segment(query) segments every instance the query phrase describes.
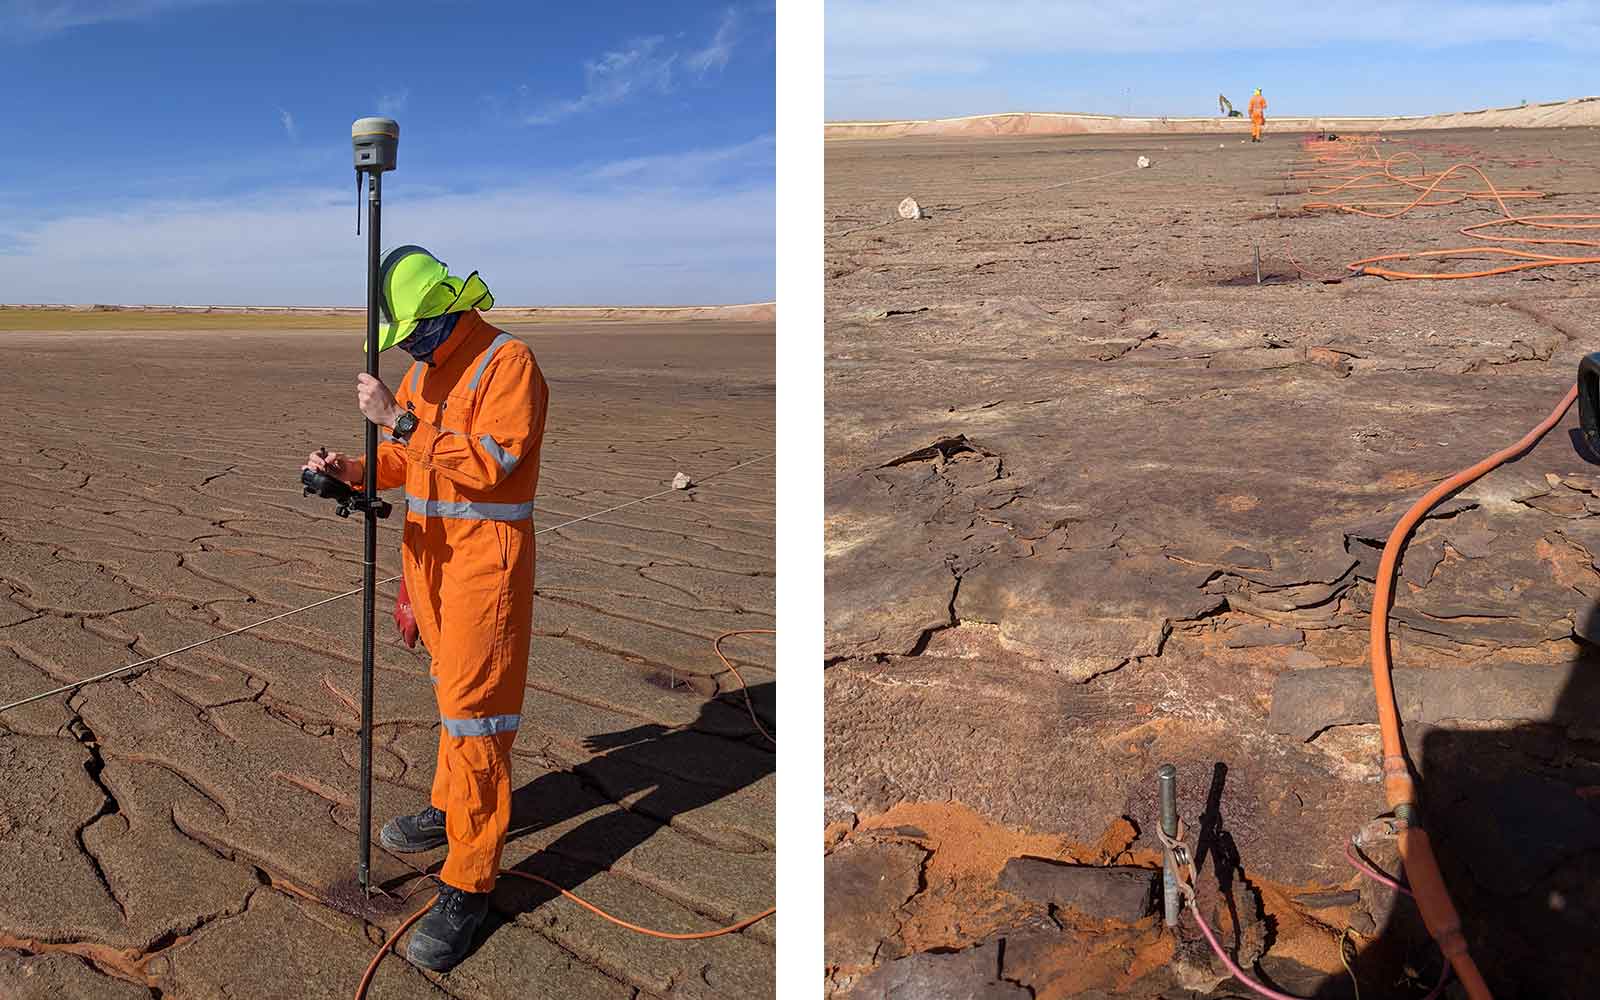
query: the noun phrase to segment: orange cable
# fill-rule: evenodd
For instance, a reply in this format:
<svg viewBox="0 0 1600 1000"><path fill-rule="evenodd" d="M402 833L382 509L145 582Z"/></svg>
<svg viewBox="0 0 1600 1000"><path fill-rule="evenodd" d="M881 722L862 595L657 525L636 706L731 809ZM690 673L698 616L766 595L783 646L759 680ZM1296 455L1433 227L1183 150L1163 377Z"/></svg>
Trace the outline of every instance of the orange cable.
<svg viewBox="0 0 1600 1000"><path fill-rule="evenodd" d="M714 650L721 661L734 675L739 681L748 711L752 721L763 737L776 746L776 741L762 725L749 696L748 687L739 671L721 650L721 643L724 639L739 635L754 634L777 634L775 629L745 629L725 632L717 637L713 643Z"/></svg>
<svg viewBox="0 0 1600 1000"><path fill-rule="evenodd" d="M1544 198L1546 193L1532 190L1501 190L1478 165L1461 161L1438 173L1430 173L1419 153L1405 149L1386 158L1374 159L1376 148L1315 140L1302 144L1314 164L1308 169L1290 169L1288 177L1327 183L1306 190L1308 197L1325 198L1336 193L1393 189L1418 192L1405 201L1385 201L1368 198L1306 201L1301 208L1307 211L1338 211L1381 220L1396 220L1418 208L1436 208L1473 201L1493 201L1502 217L1461 227L1458 232L1480 245L1373 255L1345 265L1353 275L1370 275L1396 280L1463 280L1558 266L1600 264L1600 255L1539 252L1528 247L1556 245L1600 248L1600 241L1568 236L1534 236L1488 231L1506 226L1549 231L1600 231L1600 214L1580 213L1517 215L1508 207L1507 201ZM1388 265L1395 262L1480 257L1510 258L1511 263L1468 271L1432 271L1402 270ZM1454 174L1472 172L1482 181L1482 188L1447 186L1443 183ZM1415 161L1415 173L1406 172L1401 164ZM1473 151L1451 146L1447 151L1457 155ZM1518 159L1512 165L1530 164L1538 161ZM1517 247L1481 244L1523 244ZM1310 274L1291 260L1301 274Z"/></svg>
<svg viewBox="0 0 1600 1000"><path fill-rule="evenodd" d="M616 917L549 879L535 874L502 868L497 874L513 876L544 885L592 913L616 925L640 934L661 939L680 941L703 940L738 932L775 914L775 906L730 925L703 932L683 933L666 932L644 927ZM437 899L437 894L423 907L406 919L385 941L367 967L354 995L354 1000L364 1000L381 961L404 934L427 913ZM724 639L744 634L777 634L774 629L747 629L724 632L713 641L713 650L739 681L753 722L761 734L776 745L775 741L761 724L748 693L748 688L739 672L722 652L720 645Z"/></svg>
<svg viewBox="0 0 1600 1000"><path fill-rule="evenodd" d="M1406 759L1400 718L1392 684L1388 619L1399 558L1413 529L1440 500L1530 449L1562 419L1578 395L1575 385L1545 419L1516 442L1435 485L1404 514L1388 537L1376 575L1370 626L1370 659L1383 747L1383 771L1386 800L1399 821L1399 847L1408 881L1429 932L1438 943L1472 1000L1492 1000L1490 989L1469 954L1457 912L1448 892L1425 830L1411 823L1415 789Z"/></svg>

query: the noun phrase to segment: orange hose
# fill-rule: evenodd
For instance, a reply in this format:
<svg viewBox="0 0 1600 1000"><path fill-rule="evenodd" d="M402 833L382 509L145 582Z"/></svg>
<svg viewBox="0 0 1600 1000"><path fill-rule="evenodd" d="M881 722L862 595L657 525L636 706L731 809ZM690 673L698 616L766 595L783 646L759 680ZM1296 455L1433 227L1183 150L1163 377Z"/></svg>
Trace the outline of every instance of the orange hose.
<svg viewBox="0 0 1600 1000"><path fill-rule="evenodd" d="M428 912L437 896L435 896L422 908L405 920L385 941L366 969L354 995L354 1000L364 1000L381 961L402 935Z"/></svg>
<svg viewBox="0 0 1600 1000"><path fill-rule="evenodd" d="M1472 163L1458 162L1439 173L1431 175L1418 154L1407 150L1375 162L1361 149L1353 155L1331 143L1307 143L1317 167L1289 172L1291 177L1339 182L1331 186L1308 189L1308 195L1321 197L1341 192L1396 188L1418 192L1405 201L1354 200L1348 201L1308 201L1301 206L1306 211L1333 210L1380 220L1395 220L1419 208L1443 207L1470 201L1493 201L1503 217L1459 228L1464 237L1486 243L1600 247L1600 241L1566 237L1542 237L1483 232L1487 228L1513 226L1541 230L1600 230L1600 213L1516 215L1507 204L1511 200L1544 198L1546 194L1535 190L1500 190L1482 169ZM1364 258L1346 265L1353 274L1410 280L1458 280L1507 274L1548 267L1600 263L1600 255L1565 255L1501 246L1470 246L1442 249L1393 253ZM1469 257L1485 255L1511 258L1515 263L1468 271L1433 272L1402 270L1380 265L1398 261ZM1482 182L1482 188L1444 187L1445 180L1462 171L1474 173ZM1399 163L1415 159L1417 174L1400 173Z"/></svg>
<svg viewBox="0 0 1600 1000"><path fill-rule="evenodd" d="M539 875L515 870L501 869L498 874L520 878L547 886L588 911L616 925L637 933L655 938L678 941L703 940L738 932L777 913L775 906L730 925L704 932L678 933L659 931L629 922L609 913L556 883ZM405 920L385 941L367 967L354 995L354 1000L364 1000L379 966L383 959L402 936L427 913L437 899L436 895L424 906ZM713 648L719 658L739 681L752 722L763 736L776 745L775 741L762 725L749 697L747 686L738 670L721 650L721 641L734 636L749 634L777 634L773 629L746 629L724 632L713 641Z"/></svg>
<svg viewBox="0 0 1600 1000"><path fill-rule="evenodd" d="M1412 531L1428 512L1447 496L1530 449L1562 419L1578 395L1575 385L1545 419L1516 442L1437 484L1407 511L1387 538L1376 576L1371 618L1370 659L1379 721L1382 732L1384 789L1387 801L1399 821L1399 847L1408 881L1429 932L1439 944L1471 1000L1492 1000L1491 992L1472 959L1461 931L1459 916L1449 896L1425 830L1412 824L1415 789L1406 758L1399 714L1392 685L1388 622L1399 558Z"/></svg>
<svg viewBox="0 0 1600 1000"><path fill-rule="evenodd" d="M762 725L749 696L748 687L739 671L721 650L721 644L724 639L739 635L756 634L777 634L775 629L745 629L725 632L717 637L713 643L714 650L721 661L734 675L739 681L748 712L754 724L763 736L776 747L776 741Z"/></svg>

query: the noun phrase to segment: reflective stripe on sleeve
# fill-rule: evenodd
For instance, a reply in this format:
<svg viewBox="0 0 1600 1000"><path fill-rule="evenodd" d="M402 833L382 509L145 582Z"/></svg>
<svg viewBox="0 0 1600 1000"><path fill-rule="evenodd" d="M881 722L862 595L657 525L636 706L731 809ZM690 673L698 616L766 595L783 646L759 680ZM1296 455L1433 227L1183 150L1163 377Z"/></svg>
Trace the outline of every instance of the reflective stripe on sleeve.
<svg viewBox="0 0 1600 1000"><path fill-rule="evenodd" d="M502 471L508 474L514 470L520 460L518 456L513 455L499 445L492 436L485 434L479 437L480 443L484 448L494 459L500 467Z"/></svg>

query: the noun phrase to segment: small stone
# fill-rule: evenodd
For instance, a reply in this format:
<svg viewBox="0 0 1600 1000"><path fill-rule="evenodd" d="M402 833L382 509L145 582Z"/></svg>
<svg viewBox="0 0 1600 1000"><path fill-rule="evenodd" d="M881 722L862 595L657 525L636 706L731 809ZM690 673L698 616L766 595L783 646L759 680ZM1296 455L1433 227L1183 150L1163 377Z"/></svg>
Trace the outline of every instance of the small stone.
<svg viewBox="0 0 1600 1000"><path fill-rule="evenodd" d="M678 490L686 490L693 484L693 480L685 473L679 472L674 477L671 483L672 488Z"/></svg>
<svg viewBox="0 0 1600 1000"><path fill-rule="evenodd" d="M908 196L899 205L897 210L901 219L911 220L924 218L925 214L918 202Z"/></svg>
<svg viewBox="0 0 1600 1000"><path fill-rule="evenodd" d="M1136 160L1138 169L1145 169L1151 167L1151 160L1146 156L1141 156Z"/></svg>

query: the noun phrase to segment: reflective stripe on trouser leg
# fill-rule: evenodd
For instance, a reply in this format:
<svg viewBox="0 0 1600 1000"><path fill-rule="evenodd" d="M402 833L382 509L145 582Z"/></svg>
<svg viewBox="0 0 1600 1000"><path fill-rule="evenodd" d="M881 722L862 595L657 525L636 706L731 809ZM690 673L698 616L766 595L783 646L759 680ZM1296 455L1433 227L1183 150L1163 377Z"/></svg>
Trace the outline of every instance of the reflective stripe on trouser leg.
<svg viewBox="0 0 1600 1000"><path fill-rule="evenodd" d="M484 736L516 731L520 725L520 714L505 714L478 718L457 718L441 717L441 723L445 732L452 736L460 737L473 736Z"/></svg>

